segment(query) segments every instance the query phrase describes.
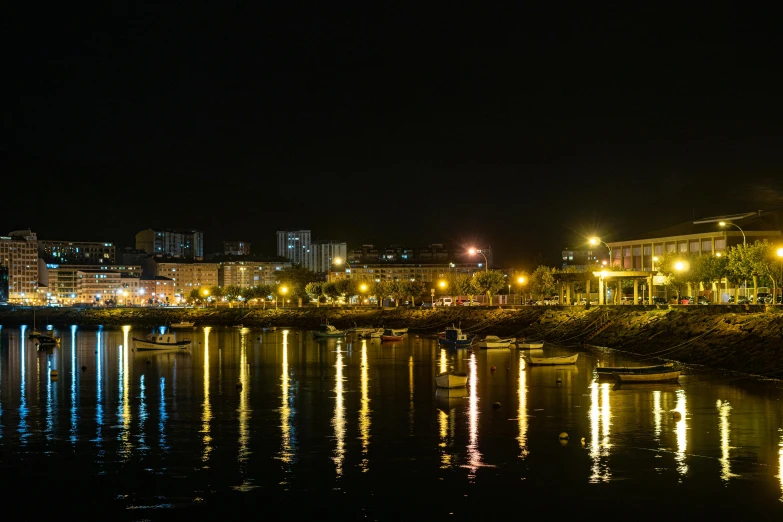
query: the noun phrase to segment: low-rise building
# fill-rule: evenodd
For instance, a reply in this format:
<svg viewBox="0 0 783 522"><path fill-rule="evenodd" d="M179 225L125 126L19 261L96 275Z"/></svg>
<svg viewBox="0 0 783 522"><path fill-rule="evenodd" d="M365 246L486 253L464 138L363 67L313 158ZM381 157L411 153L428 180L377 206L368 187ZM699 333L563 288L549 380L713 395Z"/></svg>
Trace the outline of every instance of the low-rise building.
<svg viewBox="0 0 783 522"><path fill-rule="evenodd" d="M7 301L35 304L40 304L40 298L38 288L39 274L38 251L38 241L35 233L28 229L9 232L8 236L0 236L0 266L7 268L7 283L8 287L6 297Z"/></svg>

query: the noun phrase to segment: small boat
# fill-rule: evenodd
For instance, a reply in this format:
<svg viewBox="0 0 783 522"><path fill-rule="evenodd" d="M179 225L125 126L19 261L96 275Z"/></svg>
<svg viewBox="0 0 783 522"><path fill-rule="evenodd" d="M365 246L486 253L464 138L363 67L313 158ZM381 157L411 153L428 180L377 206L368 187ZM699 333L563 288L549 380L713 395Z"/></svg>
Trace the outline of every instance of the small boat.
<svg viewBox="0 0 783 522"><path fill-rule="evenodd" d="M442 337L440 335L437 340L440 345L455 347L469 347L475 339L475 336L469 336L462 331L459 327L452 326L446 328Z"/></svg>
<svg viewBox="0 0 783 522"><path fill-rule="evenodd" d="M347 332L354 333L360 336L367 336L371 333L379 329L375 327L360 327L356 324L347 330ZM380 328L381 332L384 330Z"/></svg>
<svg viewBox="0 0 783 522"><path fill-rule="evenodd" d="M381 341L402 341L404 338L404 334L397 334L395 330L391 329L384 329L384 330L381 336Z"/></svg>
<svg viewBox="0 0 783 522"><path fill-rule="evenodd" d="M339 330L334 326L327 323L319 326L319 328L313 331L312 334L314 338L340 338L345 337L347 332L344 330Z"/></svg>
<svg viewBox="0 0 783 522"><path fill-rule="evenodd" d="M28 335L28 339L33 340L38 347L45 346L55 346L59 345L60 337L56 337L47 333L41 332L36 329L36 321L35 306L33 306L33 325L32 329Z"/></svg>
<svg viewBox="0 0 783 522"><path fill-rule="evenodd" d="M408 333L408 327L403 327L405 328L393 328L392 330L394 331L396 335L403 335L407 333Z"/></svg>
<svg viewBox="0 0 783 522"><path fill-rule="evenodd" d="M575 364L577 360L579 353L570 356L550 357L530 357L530 365L568 365Z"/></svg>
<svg viewBox="0 0 783 522"><path fill-rule="evenodd" d="M181 321L177 323L173 323L169 326L172 328L192 328L195 326L195 322L183 321Z"/></svg>
<svg viewBox="0 0 783 522"><path fill-rule="evenodd" d="M277 330L277 327L273 326L268 326L270 327L264 327L263 326L262 331L267 332L272 332Z"/></svg>
<svg viewBox="0 0 783 522"><path fill-rule="evenodd" d="M495 335L486 335L478 344L479 347L483 349L494 348L509 348L512 343L515 342L515 338L501 338Z"/></svg>
<svg viewBox="0 0 783 522"><path fill-rule="evenodd" d="M600 378L608 377L609 378L614 378L613 373L621 373L625 374L630 373L648 373L662 371L667 371L673 368L673 363L664 363L666 364L647 366L619 367L595 367L596 372Z"/></svg>
<svg viewBox="0 0 783 522"><path fill-rule="evenodd" d="M465 387L467 384L468 375L464 372L448 372L439 373L436 377L435 380L437 388L458 388Z"/></svg>
<svg viewBox="0 0 783 522"><path fill-rule="evenodd" d="M618 383L626 384L635 383L655 383L677 381L680 375L680 370L659 370L640 373L612 373Z"/></svg>
<svg viewBox="0 0 783 522"><path fill-rule="evenodd" d="M515 342L518 349L536 349L543 348L544 342L543 340L529 341L523 339L519 339Z"/></svg>
<svg viewBox="0 0 783 522"><path fill-rule="evenodd" d="M190 347L192 343L191 339L185 339L178 342L172 333L153 333L148 335L145 339L132 338L135 350L161 350L182 349L186 349Z"/></svg>

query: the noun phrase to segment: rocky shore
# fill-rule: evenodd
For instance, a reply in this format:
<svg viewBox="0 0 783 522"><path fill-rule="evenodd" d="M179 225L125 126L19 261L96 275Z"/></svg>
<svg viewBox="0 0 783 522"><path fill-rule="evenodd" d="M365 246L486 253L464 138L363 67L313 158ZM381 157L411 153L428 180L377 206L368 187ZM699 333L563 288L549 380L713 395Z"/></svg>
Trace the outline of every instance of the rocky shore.
<svg viewBox="0 0 783 522"><path fill-rule="evenodd" d="M313 307L285 309L238 308L176 309L150 308L86 309L37 309L36 318L39 324L117 327L128 324L143 327L152 327L180 321L194 321L197 326L209 326L286 327L312 329L327 321L340 329L355 326L409 327L411 333L431 337L452 324L480 336L490 334L541 339L567 346L597 346L647 357L652 356L667 360L718 370L728 370L783 380L783 307L740 305L735 306L661 305L657 306L583 306L535 306L519 308L472 308L452 307L428 309L412 308ZM32 323L32 311L28 309L0 310L0 325L6 328Z"/></svg>

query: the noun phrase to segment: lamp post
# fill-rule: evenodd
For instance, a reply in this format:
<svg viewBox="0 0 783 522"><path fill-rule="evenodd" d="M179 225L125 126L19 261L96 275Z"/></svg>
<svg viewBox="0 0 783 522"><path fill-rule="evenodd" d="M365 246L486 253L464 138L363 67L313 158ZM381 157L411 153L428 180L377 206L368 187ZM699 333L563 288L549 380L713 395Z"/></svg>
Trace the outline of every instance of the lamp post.
<svg viewBox="0 0 783 522"><path fill-rule="evenodd" d="M774 274L772 278L773 282L773 305L777 304L778 300L777 299L776 282ZM778 248L777 253L779 260L783 260L783 246L782 248Z"/></svg>
<svg viewBox="0 0 783 522"><path fill-rule="evenodd" d="M208 299L209 293L210 293L208 289L204 289L202 292L202 293L204 296L204 307L206 308L208 304Z"/></svg>
<svg viewBox="0 0 783 522"><path fill-rule="evenodd" d="M361 302L360 304L365 304L365 300L366 298L364 296L368 288L367 284L363 283L362 283L359 288L362 295Z"/></svg>
<svg viewBox="0 0 783 522"><path fill-rule="evenodd" d="M487 259L485 255L482 251L481 249L470 248L469 251L469 255L473 255L477 253L481 254L485 261L485 271L488 272L488 263Z"/></svg>
<svg viewBox="0 0 783 522"><path fill-rule="evenodd" d="M282 286L279 291L279 294L283 296L283 299L285 299L285 294L286 294L288 289L287 288L286 286ZM283 303L282 308L286 307L285 306L285 300L283 300ZM277 308L277 300L276 302L276 310Z"/></svg>
<svg viewBox="0 0 783 522"><path fill-rule="evenodd" d="M741 227L740 227L734 223L730 222L721 221L718 223L720 227L724 228L730 225L735 227L739 229L742 234L743 238L743 247L746 248L746 237L744 232ZM744 285L745 291L745 295L747 298L747 280L745 280Z"/></svg>
<svg viewBox="0 0 783 522"><path fill-rule="evenodd" d="M675 270L679 273L683 271L685 267L683 262L679 261L677 261L674 266ZM677 286L677 303L681 305L680 285L679 283Z"/></svg>
<svg viewBox="0 0 783 522"><path fill-rule="evenodd" d="M520 296L521 294L520 304L526 304L522 301L524 301L524 294L522 291L522 285L524 285L526 281L524 277L520 276L517 280L520 286Z"/></svg>
<svg viewBox="0 0 783 522"><path fill-rule="evenodd" d="M608 249L609 257L609 267L613 267L612 249L610 246L597 237L592 237L588 240L591 245L596 245L602 244Z"/></svg>
<svg viewBox="0 0 783 522"><path fill-rule="evenodd" d="M439 283L439 284L441 295L443 295L447 286L447 285L446 281L442 280ZM433 307L434 305L434 297L433 299ZM432 289L433 291L434 294L434 289Z"/></svg>

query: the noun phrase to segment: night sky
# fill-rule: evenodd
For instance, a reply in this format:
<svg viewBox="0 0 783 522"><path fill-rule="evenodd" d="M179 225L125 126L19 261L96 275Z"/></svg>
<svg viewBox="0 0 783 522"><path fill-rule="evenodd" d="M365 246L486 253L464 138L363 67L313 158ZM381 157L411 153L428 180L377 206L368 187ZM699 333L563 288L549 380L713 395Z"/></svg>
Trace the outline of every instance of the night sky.
<svg viewBox="0 0 783 522"><path fill-rule="evenodd" d="M499 265L531 269L540 260L556 266L562 247L578 247L593 233L609 241L705 216L780 208L783 200L780 12L762 12L722 2L692 8L661 4L617 10L592 3L380 2L211 2L112 3L111 7L36 4L6 16L4 139L0 233L31 227L41 239L114 241L120 246L134 246L134 233L147 228L193 228L203 230L208 251L218 251L223 240L249 240L258 254L275 254L275 230L311 229L314 239L346 240L349 248L363 243L423 245L444 242L460 245L492 245Z"/></svg>

